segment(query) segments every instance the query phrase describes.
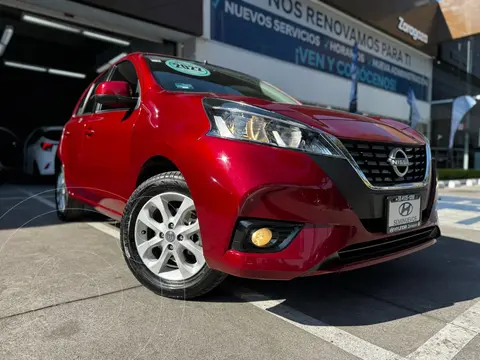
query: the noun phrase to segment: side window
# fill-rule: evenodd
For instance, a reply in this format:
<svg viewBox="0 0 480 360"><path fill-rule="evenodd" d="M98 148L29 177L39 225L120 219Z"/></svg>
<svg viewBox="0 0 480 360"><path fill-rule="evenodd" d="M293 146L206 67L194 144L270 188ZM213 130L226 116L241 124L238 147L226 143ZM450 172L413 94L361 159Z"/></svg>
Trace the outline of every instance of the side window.
<svg viewBox="0 0 480 360"><path fill-rule="evenodd" d="M133 64L129 61L123 61L116 66L113 71L110 81L123 81L129 83L134 97L140 97L140 88L137 73ZM124 110L126 109L121 109L104 105L100 105L99 110Z"/></svg>
<svg viewBox="0 0 480 360"><path fill-rule="evenodd" d="M91 89L93 86L93 84L91 84L84 95L77 110L75 115L77 116L81 116L84 112L85 105L91 91Z"/></svg>
<svg viewBox="0 0 480 360"><path fill-rule="evenodd" d="M28 141L28 145L30 145L36 142L41 137L43 132L42 131L41 129L36 129Z"/></svg>
<svg viewBox="0 0 480 360"><path fill-rule="evenodd" d="M94 98L94 92L98 84L97 82L94 84L93 84L88 93L86 99L87 100L83 110L83 113L81 114L90 114L94 112L95 99Z"/></svg>
<svg viewBox="0 0 480 360"><path fill-rule="evenodd" d="M107 71L98 78L90 89L86 97L86 103L82 114L86 114L93 113L95 108L95 102L94 93L97 86L102 82L106 81L108 77L109 71Z"/></svg>
<svg viewBox="0 0 480 360"><path fill-rule="evenodd" d="M138 77L134 65L129 61L125 61L118 64L115 69L110 80L113 81L124 81L129 83L132 89L133 93L135 97L139 96Z"/></svg>

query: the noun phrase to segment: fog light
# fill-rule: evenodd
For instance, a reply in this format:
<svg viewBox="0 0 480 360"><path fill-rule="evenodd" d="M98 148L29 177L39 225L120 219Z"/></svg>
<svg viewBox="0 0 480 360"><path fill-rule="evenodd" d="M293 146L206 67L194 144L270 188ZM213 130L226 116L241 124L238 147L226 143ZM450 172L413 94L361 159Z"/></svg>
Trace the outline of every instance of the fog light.
<svg viewBox="0 0 480 360"><path fill-rule="evenodd" d="M281 251L286 248L302 229L304 224L262 219L242 219L237 222L232 238L230 248L237 251L255 253L271 253Z"/></svg>
<svg viewBox="0 0 480 360"><path fill-rule="evenodd" d="M263 228L259 229L252 233L251 240L254 245L258 247L264 247L268 245L272 239L273 235L271 230L267 228Z"/></svg>

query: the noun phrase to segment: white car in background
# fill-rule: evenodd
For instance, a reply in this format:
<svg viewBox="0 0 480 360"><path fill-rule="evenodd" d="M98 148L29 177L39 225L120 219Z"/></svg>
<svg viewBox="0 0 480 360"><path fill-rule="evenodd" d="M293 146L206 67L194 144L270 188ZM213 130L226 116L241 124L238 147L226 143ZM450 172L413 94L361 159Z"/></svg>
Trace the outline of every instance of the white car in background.
<svg viewBox="0 0 480 360"><path fill-rule="evenodd" d="M43 176L55 174L55 157L62 132L63 127L59 126L52 126L48 127L41 127L34 130L27 138L24 145L24 172L29 175L41 175Z"/></svg>

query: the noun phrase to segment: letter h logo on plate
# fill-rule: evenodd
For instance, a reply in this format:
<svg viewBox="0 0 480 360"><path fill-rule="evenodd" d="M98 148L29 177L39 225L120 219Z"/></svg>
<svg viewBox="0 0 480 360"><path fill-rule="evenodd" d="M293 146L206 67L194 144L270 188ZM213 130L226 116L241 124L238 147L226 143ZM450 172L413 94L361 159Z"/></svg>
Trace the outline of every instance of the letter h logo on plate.
<svg viewBox="0 0 480 360"><path fill-rule="evenodd" d="M398 210L400 215L403 217L409 216L413 211L413 205L409 202L405 202L400 206Z"/></svg>

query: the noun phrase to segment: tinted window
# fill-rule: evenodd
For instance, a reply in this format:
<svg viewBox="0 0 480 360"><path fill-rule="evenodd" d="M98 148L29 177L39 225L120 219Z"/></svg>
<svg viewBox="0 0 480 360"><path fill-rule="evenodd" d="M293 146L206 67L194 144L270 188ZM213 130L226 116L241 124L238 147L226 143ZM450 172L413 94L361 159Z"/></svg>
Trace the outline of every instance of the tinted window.
<svg viewBox="0 0 480 360"><path fill-rule="evenodd" d="M136 97L138 94L138 77L134 65L129 61L125 61L120 63L116 66L114 71L110 80L113 81L124 81L129 83Z"/></svg>
<svg viewBox="0 0 480 360"><path fill-rule="evenodd" d="M95 83L90 89L88 93L87 92L86 105L85 103L82 113L79 115L93 113L95 102L93 95L94 95L94 91L96 87L97 83Z"/></svg>
<svg viewBox="0 0 480 360"><path fill-rule="evenodd" d="M89 95L92 85L90 85L83 97L77 110L76 115L79 116L82 114L85 106L85 104L87 100L87 96Z"/></svg>
<svg viewBox="0 0 480 360"><path fill-rule="evenodd" d="M39 140L42 135L43 135L43 131L39 129L37 130L35 130L32 135L28 141L29 144L32 144Z"/></svg>
<svg viewBox="0 0 480 360"><path fill-rule="evenodd" d="M123 81L129 83L134 97L139 97L140 93L140 89L139 84L137 73L133 64L129 61L123 61L116 66L113 71L110 81ZM105 105L101 105L98 110L125 110L120 108L110 107Z"/></svg>
<svg viewBox="0 0 480 360"><path fill-rule="evenodd" d="M189 92L200 92L232 95L253 97L275 102L298 104L296 100L275 87L265 82L245 74L224 68L192 61L187 61L158 56L147 56L146 58L153 75L159 85L166 90L170 91Z"/></svg>

